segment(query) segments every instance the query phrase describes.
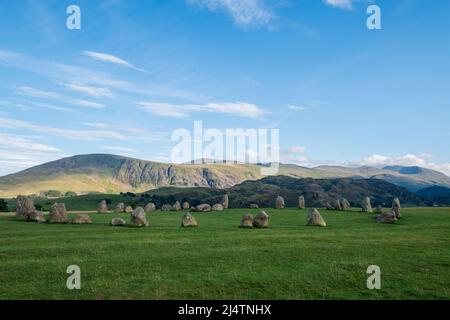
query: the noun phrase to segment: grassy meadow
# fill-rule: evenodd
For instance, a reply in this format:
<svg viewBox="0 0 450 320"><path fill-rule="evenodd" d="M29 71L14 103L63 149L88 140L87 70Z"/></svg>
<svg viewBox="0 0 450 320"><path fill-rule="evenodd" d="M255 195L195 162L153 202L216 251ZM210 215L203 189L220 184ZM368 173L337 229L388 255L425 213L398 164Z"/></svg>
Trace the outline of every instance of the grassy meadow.
<svg viewBox="0 0 450 320"><path fill-rule="evenodd" d="M180 224L182 213L178 212L146 214L152 226L148 228L116 227L107 226L113 217L122 217L129 222L129 216L125 214L90 214L94 221L92 225L56 225L17 221L11 214L0 214L0 299L450 299L450 208L408 208L402 210L404 218L394 225L380 225L373 222L374 215L355 211L343 212L320 211L329 226L325 228L306 226L306 210L290 209L279 210L265 209L271 216L270 227L266 229L238 229L241 216L245 213L257 214L257 210L231 209L221 213L194 213L199 223L199 228L181 229ZM379 265L382 272L382 289L371 291L366 288L366 270L369 265ZM82 289L70 291L66 287L66 267L74 264L81 267Z"/></svg>

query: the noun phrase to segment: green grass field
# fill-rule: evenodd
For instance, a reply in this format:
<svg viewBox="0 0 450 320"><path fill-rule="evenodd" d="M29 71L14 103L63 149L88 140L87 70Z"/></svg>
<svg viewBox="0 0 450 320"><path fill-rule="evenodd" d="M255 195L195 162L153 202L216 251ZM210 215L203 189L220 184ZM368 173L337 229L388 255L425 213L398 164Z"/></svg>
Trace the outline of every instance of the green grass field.
<svg viewBox="0 0 450 320"><path fill-rule="evenodd" d="M112 217L122 216L129 220L127 214L92 214L94 225L55 225L16 221L11 215L0 215L0 299L450 299L450 208L409 208L403 210L404 218L395 225L379 225L373 222L374 215L357 212L321 212L328 224L326 228L306 227L306 210L266 210L271 216L270 229L238 229L242 214L257 211L245 209L231 209L221 213L195 213L200 225L197 229L184 229L180 227L181 213L153 213L147 215L152 227L139 229L128 227L119 228L107 226ZM366 289L366 270L369 265L379 265L382 272L382 289L373 291ZM66 287L66 267L74 264L81 267L82 289L70 291Z"/></svg>

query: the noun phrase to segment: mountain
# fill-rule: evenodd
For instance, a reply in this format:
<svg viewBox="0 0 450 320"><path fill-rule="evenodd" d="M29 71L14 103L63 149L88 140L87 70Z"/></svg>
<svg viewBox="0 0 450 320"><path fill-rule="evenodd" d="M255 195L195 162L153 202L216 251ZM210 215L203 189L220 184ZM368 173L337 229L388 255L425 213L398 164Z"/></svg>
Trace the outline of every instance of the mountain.
<svg viewBox="0 0 450 320"><path fill-rule="evenodd" d="M431 187L425 188L416 192L417 195L421 197L429 199L434 205L450 205L450 188L446 187L436 186Z"/></svg>
<svg viewBox="0 0 450 320"><path fill-rule="evenodd" d="M0 197L13 197L19 194L37 194L50 191L63 192L75 192L79 194L94 193L142 192L148 190L169 186L190 187L202 187L223 189L231 187L248 180L257 180L262 178L261 173L262 165L237 163L233 164L225 164L209 161L199 164L171 164L148 161L108 154L90 154L70 157L39 165L17 173L8 175L0 178ZM414 192L427 187L436 186L443 186L450 187L450 178L443 174L429 169L414 167L386 167L381 169L369 167L352 168L335 166L322 166L314 168L308 168L290 164L280 164L279 175L297 178L331 179L338 178L383 180L402 187Z"/></svg>

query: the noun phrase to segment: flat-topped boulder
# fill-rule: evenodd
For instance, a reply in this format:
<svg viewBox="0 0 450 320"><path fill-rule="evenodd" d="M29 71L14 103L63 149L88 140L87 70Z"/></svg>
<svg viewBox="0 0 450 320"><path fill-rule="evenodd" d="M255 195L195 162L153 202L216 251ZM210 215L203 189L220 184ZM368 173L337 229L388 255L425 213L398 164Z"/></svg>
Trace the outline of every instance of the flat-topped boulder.
<svg viewBox="0 0 450 320"><path fill-rule="evenodd" d="M238 227L243 228L253 228L253 216L249 214L246 214L242 216L240 226Z"/></svg>
<svg viewBox="0 0 450 320"><path fill-rule="evenodd" d="M68 223L69 221L68 214L64 203L54 203L51 207L48 219L49 224L50 223Z"/></svg>
<svg viewBox="0 0 450 320"><path fill-rule="evenodd" d="M308 210L307 225L310 226L315 226L326 227L326 223L325 221L318 210L315 208L311 208Z"/></svg>
<svg viewBox="0 0 450 320"><path fill-rule="evenodd" d="M115 218L113 219L112 219L110 224L112 225L110 226L124 226L126 225L126 221L124 219L120 218Z"/></svg>
<svg viewBox="0 0 450 320"><path fill-rule="evenodd" d="M191 211L196 212L208 212L212 211L212 207L208 204L201 204L199 205L198 205L192 208Z"/></svg>
<svg viewBox="0 0 450 320"><path fill-rule="evenodd" d="M136 207L138 208L134 209L131 215L131 225L139 227L147 227L150 225L149 224L146 218L146 214L143 208L141 207Z"/></svg>
<svg viewBox="0 0 450 320"><path fill-rule="evenodd" d="M399 220L397 219L396 214L396 213L392 211L389 211L391 212L381 214L376 217L376 222L382 224L392 224Z"/></svg>
<svg viewBox="0 0 450 320"><path fill-rule="evenodd" d="M189 213L185 213L182 218L181 225L183 227L197 227L198 225L198 223L196 219Z"/></svg>
<svg viewBox="0 0 450 320"><path fill-rule="evenodd" d="M214 204L211 209L213 211L223 211L224 209L224 207L220 204Z"/></svg>
<svg viewBox="0 0 450 320"><path fill-rule="evenodd" d="M265 211L260 211L253 219L253 227L258 228L267 228L269 224L270 217L269 216Z"/></svg>
<svg viewBox="0 0 450 320"><path fill-rule="evenodd" d="M89 215L83 214L79 214L73 219L72 219L71 223L76 224L92 224L92 220Z"/></svg>
<svg viewBox="0 0 450 320"><path fill-rule="evenodd" d="M254 203L250 204L250 209L259 209L259 205Z"/></svg>

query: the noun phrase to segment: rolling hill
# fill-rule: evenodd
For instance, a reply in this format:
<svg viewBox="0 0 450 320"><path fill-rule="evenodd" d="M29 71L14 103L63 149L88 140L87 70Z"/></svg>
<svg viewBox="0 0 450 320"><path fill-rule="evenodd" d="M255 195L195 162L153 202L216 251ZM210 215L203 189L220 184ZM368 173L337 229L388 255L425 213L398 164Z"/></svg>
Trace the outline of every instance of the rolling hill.
<svg viewBox="0 0 450 320"><path fill-rule="evenodd" d="M70 157L39 165L17 173L8 175L0 178L0 197L9 198L14 197L19 194L37 194L51 190L55 190L63 193L71 191L79 194L96 193L142 192L163 187L173 186L182 187L202 187L222 189L228 188L249 180L257 180L263 178L260 171L262 166L255 164L228 164L214 163L192 164L171 164L148 161L108 154L90 154ZM327 179L333 178L370 179L387 181L398 186L404 187L413 192L427 187L438 186L450 187L450 177L432 170L416 167L386 167L381 169L369 167L352 168L333 166L322 166L314 168L308 168L290 164L280 164L279 175L297 178L304 178Z"/></svg>

